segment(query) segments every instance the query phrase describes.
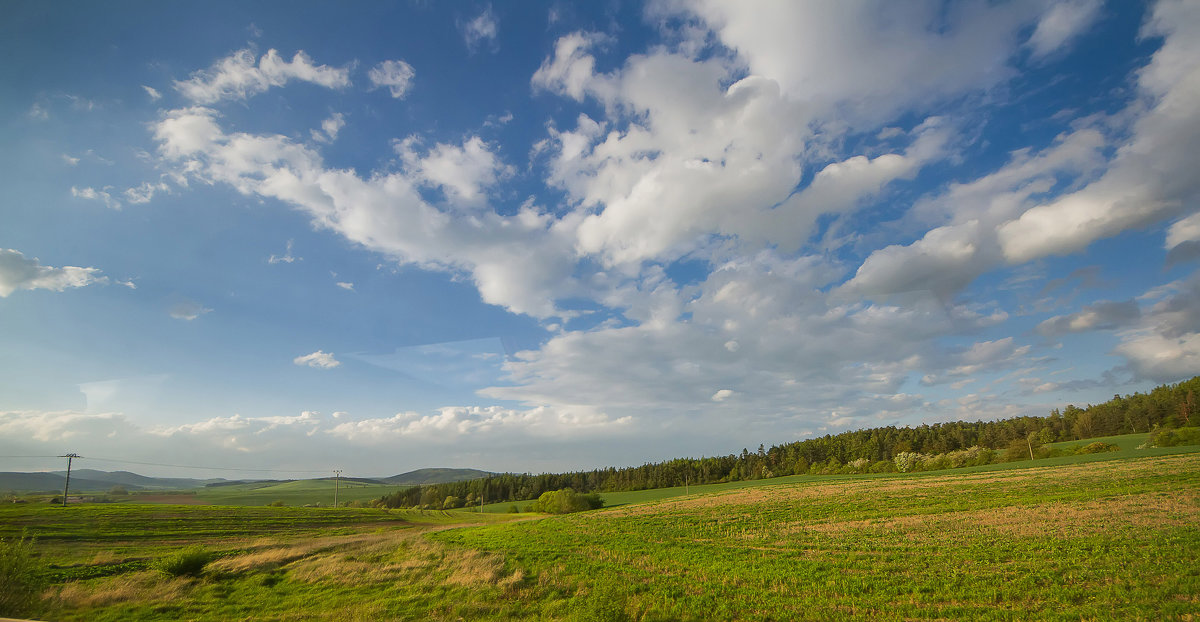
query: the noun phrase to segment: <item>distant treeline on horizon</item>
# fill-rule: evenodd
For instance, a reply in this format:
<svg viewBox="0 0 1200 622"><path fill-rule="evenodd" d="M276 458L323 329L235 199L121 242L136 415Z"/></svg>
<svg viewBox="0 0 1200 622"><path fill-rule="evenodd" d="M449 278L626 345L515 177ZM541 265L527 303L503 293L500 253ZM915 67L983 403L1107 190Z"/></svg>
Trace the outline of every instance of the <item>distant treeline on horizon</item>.
<svg viewBox="0 0 1200 622"><path fill-rule="evenodd" d="M906 464L928 464L927 468L944 468L1030 458L1033 454L1050 455L1041 446L1052 443L1196 425L1200 376L1172 385L1162 385L1146 393L1135 393L1083 408L1070 405L1042 417L1025 416L993 421L959 421L909 427L890 426L846 432L749 451L717 457L683 458L639 466L553 474L503 474L472 480L411 487L380 497L374 504L386 507L442 507L449 497L469 506L483 501L487 503L536 500L542 493L569 488L579 492L615 492L760 479L787 475L898 471Z"/></svg>

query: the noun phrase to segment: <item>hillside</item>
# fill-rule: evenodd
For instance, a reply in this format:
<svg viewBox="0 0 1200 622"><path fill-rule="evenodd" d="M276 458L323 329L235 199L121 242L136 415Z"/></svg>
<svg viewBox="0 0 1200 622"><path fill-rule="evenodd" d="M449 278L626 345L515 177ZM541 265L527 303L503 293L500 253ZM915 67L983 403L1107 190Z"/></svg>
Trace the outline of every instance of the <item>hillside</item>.
<svg viewBox="0 0 1200 622"><path fill-rule="evenodd" d="M0 472L0 491L7 492L33 492L62 493L65 482L65 476L56 473L46 472L23 473L19 472ZM72 493L86 491L106 491L116 484L108 481L84 478L76 478L73 471L71 481L71 487ZM127 490L135 490L139 487L126 486Z"/></svg>
<svg viewBox="0 0 1200 622"><path fill-rule="evenodd" d="M473 469L435 468L424 468L384 478L377 478L380 482L393 485L408 486L450 483L475 479L492 476L494 473Z"/></svg>
<svg viewBox="0 0 1200 622"><path fill-rule="evenodd" d="M72 492L102 492L119 485L129 491L150 490L182 490L198 488L207 484L221 480L214 479L168 478L149 477L126 471L118 471L110 472L84 468L72 469L70 483ZM0 473L0 491L23 492L61 492L65 482L65 470L51 472L8 472Z"/></svg>

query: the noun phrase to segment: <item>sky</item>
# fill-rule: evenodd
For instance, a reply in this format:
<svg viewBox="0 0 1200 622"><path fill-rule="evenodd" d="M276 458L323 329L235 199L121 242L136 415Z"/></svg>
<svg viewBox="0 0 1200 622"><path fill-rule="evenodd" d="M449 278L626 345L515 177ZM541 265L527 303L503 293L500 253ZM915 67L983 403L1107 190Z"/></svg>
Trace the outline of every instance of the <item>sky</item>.
<svg viewBox="0 0 1200 622"><path fill-rule="evenodd" d="M60 469L67 451L85 456L75 466L180 476L389 475L427 466L538 472L632 465L684 456L721 455L854 429L1044 414L1200 375L1200 2L837 1L461 2L52 3L16 0L0 25L0 385L0 471Z"/></svg>

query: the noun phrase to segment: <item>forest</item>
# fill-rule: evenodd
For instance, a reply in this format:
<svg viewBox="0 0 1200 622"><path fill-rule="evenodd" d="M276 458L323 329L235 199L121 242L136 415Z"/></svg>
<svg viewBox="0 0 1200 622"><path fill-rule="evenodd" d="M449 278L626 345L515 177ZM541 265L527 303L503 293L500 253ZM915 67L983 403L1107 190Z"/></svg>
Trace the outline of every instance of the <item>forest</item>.
<svg viewBox="0 0 1200 622"><path fill-rule="evenodd" d="M551 474L501 474L481 479L406 488L377 498L373 504L384 507L420 507L441 509L448 497L468 506L481 503L537 500L543 493L569 488L580 493L614 492L759 479L789 475L930 470L1049 456L1048 443L1195 426L1200 376L1177 384L1160 386L1146 393L1115 395L1110 401L1081 408L1073 405L1051 411L1047 416L1025 416L993 421L959 421L908 427L891 426L845 432L765 448L722 456L676 459L637 466ZM1087 451L1102 451L1101 446Z"/></svg>

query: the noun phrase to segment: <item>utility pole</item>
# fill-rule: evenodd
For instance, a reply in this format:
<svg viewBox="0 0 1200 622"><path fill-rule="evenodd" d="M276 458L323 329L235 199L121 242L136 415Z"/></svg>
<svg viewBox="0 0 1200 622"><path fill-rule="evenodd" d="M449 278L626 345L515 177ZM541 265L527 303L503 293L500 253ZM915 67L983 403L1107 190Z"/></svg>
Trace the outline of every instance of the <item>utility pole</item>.
<svg viewBox="0 0 1200 622"><path fill-rule="evenodd" d="M688 476L685 475L685 495L686 495L690 494L689 490L689 483Z"/></svg>
<svg viewBox="0 0 1200 622"><path fill-rule="evenodd" d="M333 506L338 508L338 494L340 479L341 470L334 470L335 476L335 490Z"/></svg>
<svg viewBox="0 0 1200 622"><path fill-rule="evenodd" d="M66 474L66 479L64 489L63 504L64 508L68 503L69 483L71 467L73 459L79 457L77 453L69 453L58 457L68 457L68 468Z"/></svg>

